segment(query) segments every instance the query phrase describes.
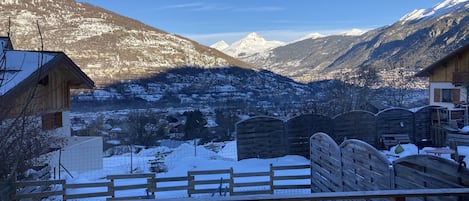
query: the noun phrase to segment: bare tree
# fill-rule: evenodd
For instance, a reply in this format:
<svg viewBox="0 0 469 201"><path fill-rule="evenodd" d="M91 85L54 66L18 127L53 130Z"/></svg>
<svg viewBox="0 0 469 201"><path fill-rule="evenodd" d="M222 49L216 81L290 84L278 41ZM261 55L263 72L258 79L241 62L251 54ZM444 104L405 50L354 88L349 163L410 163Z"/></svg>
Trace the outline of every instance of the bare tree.
<svg viewBox="0 0 469 201"><path fill-rule="evenodd" d="M418 83L418 78L417 78L413 76L414 72L409 70L406 70L402 68L391 70L389 72L393 75L388 81L390 86L391 85L393 89L388 96L388 100L390 105L399 107L403 107L407 104L405 102L408 98L409 90L410 90L417 87L412 84Z"/></svg>
<svg viewBox="0 0 469 201"><path fill-rule="evenodd" d="M157 140L163 138L164 132L162 134L162 128L159 124L160 118L157 113L148 110L143 112L135 111L137 112L132 112L128 115L129 133L128 132L129 143L147 146L153 146L158 145Z"/></svg>
<svg viewBox="0 0 469 201"><path fill-rule="evenodd" d="M380 80L375 69L368 67L362 67L355 71L344 71L336 75L335 79L330 81L324 91L320 101L316 104L314 109L319 114L331 116L346 112L353 110L367 110L373 95L373 88Z"/></svg>
<svg viewBox="0 0 469 201"><path fill-rule="evenodd" d="M17 176L20 178L25 171L35 165L38 165L44 163L46 159L41 157L39 157L54 148L60 148L64 142L61 138L53 136L42 130L39 118L32 116L22 116L16 120L5 120L1 121L0 138L1 147L0 152L0 177L9 180L13 179Z"/></svg>

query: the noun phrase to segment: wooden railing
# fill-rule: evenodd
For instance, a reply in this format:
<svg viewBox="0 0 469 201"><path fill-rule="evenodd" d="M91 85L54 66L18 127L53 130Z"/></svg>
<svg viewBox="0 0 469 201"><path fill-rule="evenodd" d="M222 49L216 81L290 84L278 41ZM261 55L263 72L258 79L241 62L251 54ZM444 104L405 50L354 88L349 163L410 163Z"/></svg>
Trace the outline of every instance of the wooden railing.
<svg viewBox="0 0 469 201"><path fill-rule="evenodd" d="M311 177L309 171L311 165L276 166L270 165L269 170L264 172L247 172L235 173L232 168L223 170L189 171L187 176L156 178L155 174L144 174L112 175L105 177L110 181L91 183L67 184L65 180L35 181L15 182L13 186L16 192L25 187L41 187L48 190L40 192L14 194L12 200L31 199L37 200L53 196L63 200L90 198L100 198L110 200L139 200L152 199L172 201L179 200L195 201L200 200L253 200L325 200L356 199L389 198L394 201L403 201L411 197L458 196L467 196L462 199L469 199L469 188L422 189L397 190L358 191L342 192L300 193L296 192L292 194L275 194L275 190L286 189L302 189L307 190L311 189L311 184L301 184L306 180L310 181ZM157 192L186 191L188 195L182 195L169 199L158 198ZM145 193L141 195L134 195L130 197L121 196L116 192L136 189L144 189ZM207 194L210 196L192 197L196 194ZM297 179L299 182L290 182ZM305 175L300 171L305 170ZM281 183L288 180L287 184ZM90 188L94 190L84 190ZM131 182L128 180L136 180Z"/></svg>
<svg viewBox="0 0 469 201"><path fill-rule="evenodd" d="M160 201L213 201L218 200L241 201L296 201L294 200L301 201L338 200L358 200L378 198L388 198L392 201L405 201L406 198L419 197L452 196L460 196L469 195L469 188L446 188L444 189L420 189L398 190L388 190L366 191L333 192L328 192L305 194L283 195L252 195L228 197L224 199L207 197L201 198L182 198L160 199ZM468 200L468 196L461 199L464 200Z"/></svg>
<svg viewBox="0 0 469 201"><path fill-rule="evenodd" d="M310 189L310 165L276 166L270 165L269 171L263 172L252 172L234 173L233 168L220 170L189 171L187 176L156 178L156 174L144 174L110 175L105 178L110 181L91 183L67 184L65 180L31 181L15 182L14 185L15 192L13 196L13 200L17 200L29 198L34 199L46 198L50 196L57 196L65 200L87 198L95 198L102 197L108 200L149 199L154 199L158 197L155 194L159 192L176 191L186 191L188 195L181 195L180 197L191 196L197 194L209 194L213 196L232 196L266 194L274 194L274 190L283 189ZM122 196L117 193L120 191L135 190L137 189L145 189L145 194L129 196ZM43 187L45 191L32 193L15 193L19 190L26 187ZM276 182L287 181L292 180L307 180L307 182L298 181L293 184L276 184ZM281 172L291 170L297 174ZM304 170L304 173L299 173L293 170ZM87 193L73 193L76 192L86 192ZM86 189L93 189L91 192ZM136 180L131 182L128 180Z"/></svg>

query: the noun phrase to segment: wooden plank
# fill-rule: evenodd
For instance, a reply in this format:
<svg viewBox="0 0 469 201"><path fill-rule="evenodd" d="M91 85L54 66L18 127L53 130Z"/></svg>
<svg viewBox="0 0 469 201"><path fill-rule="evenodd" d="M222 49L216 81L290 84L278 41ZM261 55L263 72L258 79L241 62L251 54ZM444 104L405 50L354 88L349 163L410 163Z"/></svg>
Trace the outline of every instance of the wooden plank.
<svg viewBox="0 0 469 201"><path fill-rule="evenodd" d="M233 187L245 187L262 186L270 186L271 182L269 181L260 181L256 182L245 182L235 183L234 182Z"/></svg>
<svg viewBox="0 0 469 201"><path fill-rule="evenodd" d="M191 175L195 175L193 176L199 175L216 174L230 174L231 170L229 169L225 169L223 170L209 170L193 171L189 171L188 174Z"/></svg>
<svg viewBox="0 0 469 201"><path fill-rule="evenodd" d="M111 196L111 193L109 192L96 192L92 193L76 194L68 194L64 195L64 200L75 199L85 198L89 198L104 197Z"/></svg>
<svg viewBox="0 0 469 201"><path fill-rule="evenodd" d="M309 179L312 177L309 175L294 175L290 176L274 176L273 179L274 181L285 180L296 180L305 179Z"/></svg>
<svg viewBox="0 0 469 201"><path fill-rule="evenodd" d="M330 200L359 199L384 198L389 198L404 197L408 198L412 197L435 196L448 196L469 195L469 188L445 188L443 189L423 189L401 190L387 190L365 191L356 191L334 192L309 193L305 194L284 194L264 195L246 195L236 194L237 196L224 197L223 200L232 201L300 201L311 200L309 201ZM220 200L220 198L196 197L191 198L180 198L158 199L160 201L211 201ZM262 194L268 194L266 193L259 193Z"/></svg>
<svg viewBox="0 0 469 201"><path fill-rule="evenodd" d="M217 192L220 190L217 188L209 188L207 189L195 189L191 191L191 194L201 194L210 193Z"/></svg>
<svg viewBox="0 0 469 201"><path fill-rule="evenodd" d="M71 188L84 188L101 187L108 187L113 184L111 183L113 182L99 182L95 183L90 183L74 184L66 184L65 183L64 188L68 189Z"/></svg>
<svg viewBox="0 0 469 201"><path fill-rule="evenodd" d="M149 186L146 182L145 184L139 184L131 185L119 186L115 186L113 187L115 191L128 190L136 189L147 188Z"/></svg>
<svg viewBox="0 0 469 201"><path fill-rule="evenodd" d="M14 183L15 187L35 186L42 186L57 185L61 185L65 184L65 180L45 180L43 181L26 181L16 182Z"/></svg>
<svg viewBox="0 0 469 201"><path fill-rule="evenodd" d="M197 180L193 181L194 186L195 185L199 185L214 184L220 184L221 180L220 179L217 179L213 180ZM222 183L230 183L231 181L231 179L225 179L225 177L222 181Z"/></svg>
<svg viewBox="0 0 469 201"><path fill-rule="evenodd" d="M396 189L422 189L426 188L423 184L419 184L414 181L416 180L411 180L401 177L396 177L395 180L396 186L395 184Z"/></svg>
<svg viewBox="0 0 469 201"><path fill-rule="evenodd" d="M342 176L341 172L336 172L332 174L327 174L313 173L312 176L312 182L314 182L316 180L323 180L332 183L336 184L340 184L342 181Z"/></svg>
<svg viewBox="0 0 469 201"><path fill-rule="evenodd" d="M233 177L251 177L266 176L270 176L270 172L247 172L245 173L233 173Z"/></svg>
<svg viewBox="0 0 469 201"><path fill-rule="evenodd" d="M413 169L416 171L423 172L427 175L447 181L452 183L469 185L469 169L463 169L458 173L458 164L455 162L444 158L428 155L421 155L417 156L410 156L405 158L401 160L395 161L394 167L401 168L405 167Z"/></svg>
<svg viewBox="0 0 469 201"><path fill-rule="evenodd" d="M154 195L151 195L147 196L130 196L126 197L110 198L105 199L111 201L116 200L124 200L128 201L131 200L136 200L151 199L155 199L155 196Z"/></svg>
<svg viewBox="0 0 469 201"><path fill-rule="evenodd" d="M172 191L183 190L187 190L188 188L188 186L186 185L182 186L178 186L162 187L157 187L157 188L153 190L149 190L149 192L157 192Z"/></svg>
<svg viewBox="0 0 469 201"><path fill-rule="evenodd" d="M245 191L233 192L232 196L239 196L248 195L265 194L271 194L271 190L258 190L254 191L254 190L252 191Z"/></svg>
<svg viewBox="0 0 469 201"><path fill-rule="evenodd" d="M272 170L286 170L301 169L309 169L310 167L309 163L304 165L299 165L283 166L271 166L272 168Z"/></svg>
<svg viewBox="0 0 469 201"><path fill-rule="evenodd" d="M426 183L428 185L425 187L439 187L437 186L446 187L464 187L460 185L437 177L437 175L433 175L423 172L418 171L414 169L403 166L399 166L401 167L395 167L396 177L400 177L404 178L408 180L413 180L413 181L418 183L418 184L422 185Z"/></svg>
<svg viewBox="0 0 469 201"><path fill-rule="evenodd" d="M128 174L124 175L108 175L106 178L110 180L123 179L131 179L146 178L150 178L155 177L155 174Z"/></svg>
<svg viewBox="0 0 469 201"><path fill-rule="evenodd" d="M186 176L182 176L180 177L165 177L155 178L154 180L157 182L168 182L183 181L187 181L188 179L188 177Z"/></svg>
<svg viewBox="0 0 469 201"><path fill-rule="evenodd" d="M310 189L311 185L274 185L274 190L287 189Z"/></svg>

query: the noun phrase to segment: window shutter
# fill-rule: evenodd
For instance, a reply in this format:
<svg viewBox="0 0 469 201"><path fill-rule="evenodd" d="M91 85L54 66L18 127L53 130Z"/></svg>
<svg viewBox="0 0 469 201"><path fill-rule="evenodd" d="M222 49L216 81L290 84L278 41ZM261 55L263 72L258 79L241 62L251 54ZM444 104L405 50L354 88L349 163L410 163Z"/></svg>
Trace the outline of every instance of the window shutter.
<svg viewBox="0 0 469 201"><path fill-rule="evenodd" d="M440 102L441 98L439 97L441 97L440 92L441 94L441 89L439 88L434 88L434 102Z"/></svg>
<svg viewBox="0 0 469 201"><path fill-rule="evenodd" d="M460 103L460 90L459 88L455 88L454 90L453 88L453 103L458 104Z"/></svg>

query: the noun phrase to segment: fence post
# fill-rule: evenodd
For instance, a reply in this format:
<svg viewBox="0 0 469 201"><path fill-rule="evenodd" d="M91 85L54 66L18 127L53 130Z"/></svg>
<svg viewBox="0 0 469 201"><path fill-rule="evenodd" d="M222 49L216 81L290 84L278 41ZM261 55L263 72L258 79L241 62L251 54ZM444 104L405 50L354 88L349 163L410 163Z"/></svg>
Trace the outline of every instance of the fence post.
<svg viewBox="0 0 469 201"><path fill-rule="evenodd" d="M65 201L66 201L66 196L67 198L66 194L67 196L66 189L67 191L66 184L66 180L62 180L61 182L62 188L62 200Z"/></svg>
<svg viewBox="0 0 469 201"><path fill-rule="evenodd" d="M147 193L150 192L151 192L152 199L153 198L155 198L156 184L156 174L154 174L149 178L147 178L147 183L148 185L147 189Z"/></svg>
<svg viewBox="0 0 469 201"><path fill-rule="evenodd" d="M13 182L5 180L6 181L0 181L0 200L13 200L14 195L15 197L16 190L14 185Z"/></svg>
<svg viewBox="0 0 469 201"><path fill-rule="evenodd" d="M115 191L114 187L115 187L114 179L112 177L111 179L111 183L109 189L109 190L111 194L111 198L115 198Z"/></svg>
<svg viewBox="0 0 469 201"><path fill-rule="evenodd" d="M234 190L234 174L233 167L231 167L230 170L230 175L229 190L229 191L231 197L234 193L233 194Z"/></svg>
<svg viewBox="0 0 469 201"><path fill-rule="evenodd" d="M273 194L274 194L274 172L272 162L269 166L270 172L270 193Z"/></svg>
<svg viewBox="0 0 469 201"><path fill-rule="evenodd" d="M188 197L191 197L192 193L195 188L194 183L194 174L193 176L191 171L188 171Z"/></svg>
<svg viewBox="0 0 469 201"><path fill-rule="evenodd" d="M389 166L390 178L389 177L390 181L390 187L389 189L391 190L396 189L396 175L394 169L394 165L393 167L394 163L393 165Z"/></svg>

